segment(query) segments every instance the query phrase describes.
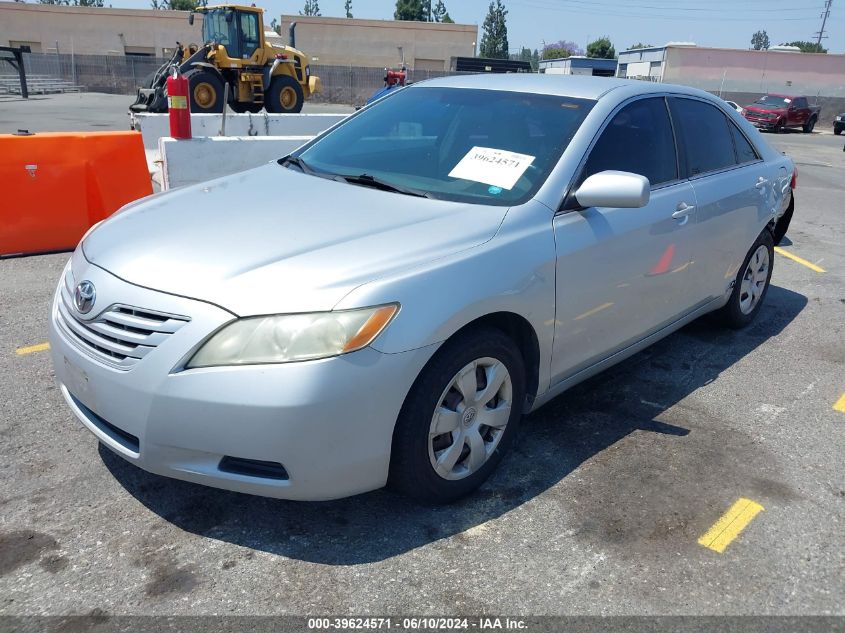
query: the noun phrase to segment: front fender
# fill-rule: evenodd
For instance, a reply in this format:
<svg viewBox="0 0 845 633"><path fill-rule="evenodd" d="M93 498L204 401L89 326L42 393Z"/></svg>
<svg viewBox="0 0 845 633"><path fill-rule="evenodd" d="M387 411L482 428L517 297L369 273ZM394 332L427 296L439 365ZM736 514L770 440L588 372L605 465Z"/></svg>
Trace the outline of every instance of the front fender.
<svg viewBox="0 0 845 633"><path fill-rule="evenodd" d="M498 233L488 242L441 259L359 286L335 306L337 310L391 302L401 303L400 312L372 346L383 353L399 353L443 342L469 323L487 315L503 312L514 313L526 319L535 331L540 348L539 389L542 394L548 387L555 314L555 246L552 228L552 211L540 203L533 201L509 211Z"/></svg>

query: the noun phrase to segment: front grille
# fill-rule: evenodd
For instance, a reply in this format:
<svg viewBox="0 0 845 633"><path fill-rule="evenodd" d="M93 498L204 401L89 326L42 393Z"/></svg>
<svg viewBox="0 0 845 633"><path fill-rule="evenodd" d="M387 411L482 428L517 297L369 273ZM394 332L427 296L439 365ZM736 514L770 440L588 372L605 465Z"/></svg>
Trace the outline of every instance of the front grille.
<svg viewBox="0 0 845 633"><path fill-rule="evenodd" d="M57 321L65 333L90 355L107 365L123 370L129 370L149 353L191 319L187 317L174 315L118 304L111 305L96 318L89 321L80 318L74 306L73 297L73 278L69 270L65 276L58 305Z"/></svg>

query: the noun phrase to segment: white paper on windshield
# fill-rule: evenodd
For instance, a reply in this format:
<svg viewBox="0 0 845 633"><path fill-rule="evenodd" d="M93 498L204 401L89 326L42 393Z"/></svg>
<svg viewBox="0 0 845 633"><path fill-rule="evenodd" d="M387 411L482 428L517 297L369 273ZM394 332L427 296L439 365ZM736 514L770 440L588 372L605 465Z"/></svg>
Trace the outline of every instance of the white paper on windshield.
<svg viewBox="0 0 845 633"><path fill-rule="evenodd" d="M476 146L471 149L458 163L448 175L449 177L475 181L508 190L512 189L518 180L532 163L536 157L504 150Z"/></svg>

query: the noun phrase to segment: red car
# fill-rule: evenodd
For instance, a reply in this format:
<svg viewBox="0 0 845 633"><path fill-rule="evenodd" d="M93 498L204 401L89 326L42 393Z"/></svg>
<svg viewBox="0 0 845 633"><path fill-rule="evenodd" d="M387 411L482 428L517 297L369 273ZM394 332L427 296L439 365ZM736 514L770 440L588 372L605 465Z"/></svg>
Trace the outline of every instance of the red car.
<svg viewBox="0 0 845 633"><path fill-rule="evenodd" d="M803 132L810 133L819 119L820 105L809 105L807 97L775 94L769 94L760 98L752 104L745 107L744 117L758 128L782 132L787 128L802 128Z"/></svg>

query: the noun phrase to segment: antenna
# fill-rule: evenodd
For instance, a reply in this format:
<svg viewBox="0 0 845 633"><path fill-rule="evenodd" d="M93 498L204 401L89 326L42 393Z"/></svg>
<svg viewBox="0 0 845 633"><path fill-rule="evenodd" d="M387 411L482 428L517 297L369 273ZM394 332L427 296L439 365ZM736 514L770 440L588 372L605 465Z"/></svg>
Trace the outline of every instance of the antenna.
<svg viewBox="0 0 845 633"><path fill-rule="evenodd" d="M830 10L833 0L826 0L825 2L824 11L821 16L822 18L822 22L820 30L813 35L818 35L816 44L819 46L821 45L821 40L827 38L825 34L824 36L826 21L830 14Z"/></svg>

